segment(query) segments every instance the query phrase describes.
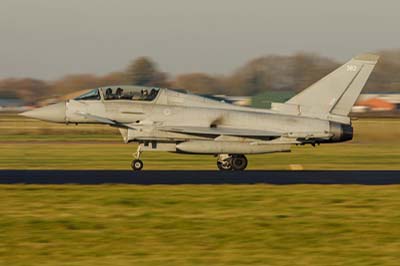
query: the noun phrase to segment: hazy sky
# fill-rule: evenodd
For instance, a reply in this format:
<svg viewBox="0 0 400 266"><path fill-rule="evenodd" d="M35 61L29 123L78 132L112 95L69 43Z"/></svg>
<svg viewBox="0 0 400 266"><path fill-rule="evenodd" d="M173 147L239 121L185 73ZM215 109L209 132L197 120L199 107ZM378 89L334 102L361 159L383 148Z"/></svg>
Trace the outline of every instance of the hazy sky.
<svg viewBox="0 0 400 266"><path fill-rule="evenodd" d="M159 65L162 70L174 74L188 72L228 73L254 57L269 54L289 54L299 51L316 52L342 61L360 52L371 51L387 48L400 48L400 0L337 0L333 1L313 0L269 0L96 0L0 0L0 77L29 77L53 79L72 73L89 73L102 74L123 69L134 58L143 55L151 56Z"/></svg>

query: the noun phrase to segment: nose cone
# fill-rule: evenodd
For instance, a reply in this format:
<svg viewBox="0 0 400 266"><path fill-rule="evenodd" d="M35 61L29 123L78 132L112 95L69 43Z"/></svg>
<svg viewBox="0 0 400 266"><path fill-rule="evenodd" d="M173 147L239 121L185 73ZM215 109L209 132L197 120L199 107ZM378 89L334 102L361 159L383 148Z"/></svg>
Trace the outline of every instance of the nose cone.
<svg viewBox="0 0 400 266"><path fill-rule="evenodd" d="M59 103L39 108L29 111L20 114L20 115L31 118L53 122L65 122L66 110L66 106L65 102L61 102Z"/></svg>

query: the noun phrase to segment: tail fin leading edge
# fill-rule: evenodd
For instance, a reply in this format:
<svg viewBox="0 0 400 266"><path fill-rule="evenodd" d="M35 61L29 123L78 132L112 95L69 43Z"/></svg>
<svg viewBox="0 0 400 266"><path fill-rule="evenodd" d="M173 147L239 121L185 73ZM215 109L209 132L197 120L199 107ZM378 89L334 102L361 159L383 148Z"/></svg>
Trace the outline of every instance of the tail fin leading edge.
<svg viewBox="0 0 400 266"><path fill-rule="evenodd" d="M324 114L330 114L340 116L348 116L353 106L367 81L379 58L379 56L371 54L364 54L355 57L351 60L328 75L301 92L286 102L288 104L303 106L310 110L311 112L319 115Z"/></svg>

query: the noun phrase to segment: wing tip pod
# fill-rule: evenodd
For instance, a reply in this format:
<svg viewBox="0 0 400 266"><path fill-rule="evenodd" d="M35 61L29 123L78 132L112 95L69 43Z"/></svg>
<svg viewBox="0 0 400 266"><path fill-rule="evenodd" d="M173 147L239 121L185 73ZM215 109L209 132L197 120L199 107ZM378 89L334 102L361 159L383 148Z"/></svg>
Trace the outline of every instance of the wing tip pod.
<svg viewBox="0 0 400 266"><path fill-rule="evenodd" d="M353 59L357 60L366 61L373 63L377 63L377 62L379 59L379 55L368 53L364 53L366 54L361 54L354 57Z"/></svg>

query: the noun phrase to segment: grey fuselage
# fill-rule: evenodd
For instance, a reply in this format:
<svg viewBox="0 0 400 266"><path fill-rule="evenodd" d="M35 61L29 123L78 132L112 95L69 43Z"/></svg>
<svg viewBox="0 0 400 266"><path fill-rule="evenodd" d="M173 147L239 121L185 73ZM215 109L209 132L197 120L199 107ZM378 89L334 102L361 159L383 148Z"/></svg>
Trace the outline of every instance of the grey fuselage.
<svg viewBox="0 0 400 266"><path fill-rule="evenodd" d="M81 101L70 100L66 102L66 110L65 123L98 123L100 121L79 115L83 112L110 119L130 126L136 130L126 129L126 135L125 142L138 141L152 141L173 142L197 139L207 139L214 140L216 136L209 136L202 134L187 134L160 130L160 128L179 126L180 127L229 128L252 130L262 130L279 133L286 138L286 143L290 138L295 144L299 141L334 142L349 140L349 136L344 136L342 125L322 119L292 115L280 114L271 110L242 107L206 98L198 95L188 94L166 89L160 89L159 93L154 101L148 102L125 100L104 100L103 94L100 100L96 101L91 100ZM229 136L229 141L254 142L254 137L250 136ZM257 137L258 140L272 140L268 135L264 137Z"/></svg>

